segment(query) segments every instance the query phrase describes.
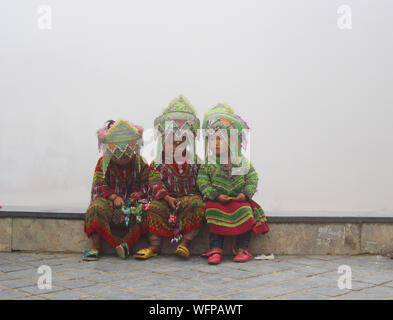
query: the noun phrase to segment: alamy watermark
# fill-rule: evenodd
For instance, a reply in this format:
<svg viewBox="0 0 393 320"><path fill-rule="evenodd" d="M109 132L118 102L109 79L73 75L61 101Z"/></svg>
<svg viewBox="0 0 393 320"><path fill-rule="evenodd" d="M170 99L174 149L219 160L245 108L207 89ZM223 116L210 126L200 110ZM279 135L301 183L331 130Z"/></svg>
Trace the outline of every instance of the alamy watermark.
<svg viewBox="0 0 393 320"><path fill-rule="evenodd" d="M250 159L250 131L245 129L244 130L230 129L199 129L195 132L188 129L179 129L173 128L168 124L166 131L157 133L152 129L144 130L144 153L153 158L155 163L176 164L180 165L186 162L189 164L212 164L231 165L231 175L242 175L247 174L250 168L248 159Z"/></svg>
<svg viewBox="0 0 393 320"><path fill-rule="evenodd" d="M52 272L51 267L50 267L47 265L42 265L38 268L37 273L39 274L43 274L38 278L37 285L40 290L48 290L52 289Z"/></svg>
<svg viewBox="0 0 393 320"><path fill-rule="evenodd" d="M351 30L352 28L352 8L348 5L342 5L338 7L337 12L337 13L339 16L337 20L337 25L340 30Z"/></svg>
<svg viewBox="0 0 393 320"><path fill-rule="evenodd" d="M337 283L338 288L342 290L344 289L348 289L351 290L352 288L352 270L350 266L346 265L340 265L338 269L338 273L342 275L338 278Z"/></svg>
<svg viewBox="0 0 393 320"><path fill-rule="evenodd" d="M48 5L41 5L37 7L37 11L38 15L37 24L38 29L43 30L51 30L52 28L52 8Z"/></svg>

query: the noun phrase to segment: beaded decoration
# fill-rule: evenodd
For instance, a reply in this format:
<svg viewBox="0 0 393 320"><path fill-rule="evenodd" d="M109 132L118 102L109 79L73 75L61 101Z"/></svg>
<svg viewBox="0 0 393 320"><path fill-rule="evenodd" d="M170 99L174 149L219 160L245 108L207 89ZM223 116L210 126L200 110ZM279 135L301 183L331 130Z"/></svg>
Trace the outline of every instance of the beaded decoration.
<svg viewBox="0 0 393 320"><path fill-rule="evenodd" d="M182 223L182 222L178 217L178 213L181 206L181 204L179 201L178 203L172 214L170 214L169 219L169 221L168 219L170 225L174 226L174 235L172 239L171 240L172 245L173 243L177 244L182 240L183 236L181 232L183 228Z"/></svg>

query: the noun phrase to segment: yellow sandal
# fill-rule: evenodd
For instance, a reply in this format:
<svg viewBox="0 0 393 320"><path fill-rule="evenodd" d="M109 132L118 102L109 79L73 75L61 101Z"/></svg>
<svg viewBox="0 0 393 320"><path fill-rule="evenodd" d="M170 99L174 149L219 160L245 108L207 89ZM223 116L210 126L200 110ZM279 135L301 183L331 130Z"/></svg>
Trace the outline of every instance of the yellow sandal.
<svg viewBox="0 0 393 320"><path fill-rule="evenodd" d="M180 256L185 258L189 258L190 256L190 252L187 247L180 245L179 244L176 250L176 254Z"/></svg>
<svg viewBox="0 0 393 320"><path fill-rule="evenodd" d="M148 259L152 257L154 257L158 255L159 254L155 252L148 248L144 248L135 253L134 256L135 259Z"/></svg>

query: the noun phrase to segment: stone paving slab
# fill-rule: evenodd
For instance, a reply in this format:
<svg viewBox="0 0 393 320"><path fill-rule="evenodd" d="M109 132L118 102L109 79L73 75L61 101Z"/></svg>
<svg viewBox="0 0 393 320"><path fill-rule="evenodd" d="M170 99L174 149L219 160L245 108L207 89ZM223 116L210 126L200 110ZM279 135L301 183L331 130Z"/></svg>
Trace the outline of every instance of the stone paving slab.
<svg viewBox="0 0 393 320"><path fill-rule="evenodd" d="M382 256L365 255L357 256L277 256L274 261L252 260L244 264L234 263L230 257L225 257L220 265L209 266L205 259L195 256L187 260L180 259L173 255L162 255L146 261L139 261L132 258L125 260L109 255L103 256L99 261L87 262L81 260L81 254L57 254L17 252L13 253L0 253L0 300L15 299L38 300L44 299L67 300L103 300L108 299L121 300L125 299L138 300L152 299L177 300L191 299L202 300L219 299L217 300L240 299L260 300L265 299L292 300L329 300L334 299L393 300L393 260ZM40 265L50 266L52 273L52 289L39 289L37 283L42 274L37 273ZM342 275L338 273L338 268L343 265L350 266L352 275L352 289L339 289L337 282Z"/></svg>
<svg viewBox="0 0 393 320"><path fill-rule="evenodd" d="M0 300L9 300L24 297L28 297L28 294L11 289L5 288L0 288Z"/></svg>
<svg viewBox="0 0 393 320"><path fill-rule="evenodd" d="M292 293L285 295L281 296L272 298L270 299L281 300L326 300L326 297L322 296L323 295L312 294L300 292L299 293L295 292L296 293Z"/></svg>

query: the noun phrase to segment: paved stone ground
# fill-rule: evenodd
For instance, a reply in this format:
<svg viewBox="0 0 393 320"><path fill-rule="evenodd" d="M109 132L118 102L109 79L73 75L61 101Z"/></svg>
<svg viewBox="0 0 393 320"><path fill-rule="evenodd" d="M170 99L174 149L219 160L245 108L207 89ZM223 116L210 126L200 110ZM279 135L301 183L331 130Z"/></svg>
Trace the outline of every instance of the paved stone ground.
<svg viewBox="0 0 393 320"><path fill-rule="evenodd" d="M115 256L105 256L94 262L83 262L79 254L0 253L0 299L56 299L60 300L79 299L166 299L174 300L189 299L308 299L351 299L374 300L393 299L393 260L380 256L280 256L272 261L253 260L245 264L233 263L230 257L224 257L223 263L217 266L209 266L205 259L196 256L186 260L170 255L164 255L145 261L138 261L131 258L123 260ZM52 289L39 289L37 283L39 276L38 267L42 265L49 265L52 270ZM352 290L338 288L337 281L340 276L337 269L342 265L349 265L352 271Z"/></svg>

